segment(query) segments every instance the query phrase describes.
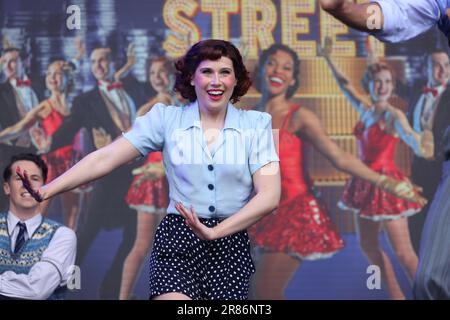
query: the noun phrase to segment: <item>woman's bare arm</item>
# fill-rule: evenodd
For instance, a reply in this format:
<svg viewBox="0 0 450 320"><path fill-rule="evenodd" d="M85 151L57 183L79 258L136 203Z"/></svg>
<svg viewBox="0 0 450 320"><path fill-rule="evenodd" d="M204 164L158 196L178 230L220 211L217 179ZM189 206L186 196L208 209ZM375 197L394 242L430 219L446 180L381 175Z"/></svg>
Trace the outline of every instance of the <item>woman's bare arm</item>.
<svg viewBox="0 0 450 320"><path fill-rule="evenodd" d="M26 114L24 118L15 124L11 126L6 128L0 132L0 143L14 138L21 134L25 131L29 129L39 118L44 109L48 107L46 103L41 103L39 106L33 109Z"/></svg>
<svg viewBox="0 0 450 320"><path fill-rule="evenodd" d="M42 187L39 191L39 193L44 200L63 192L68 191L94 180L101 178L120 166L140 156L139 152L129 141L122 137L121 137L110 144L89 154L70 169L50 183Z"/></svg>

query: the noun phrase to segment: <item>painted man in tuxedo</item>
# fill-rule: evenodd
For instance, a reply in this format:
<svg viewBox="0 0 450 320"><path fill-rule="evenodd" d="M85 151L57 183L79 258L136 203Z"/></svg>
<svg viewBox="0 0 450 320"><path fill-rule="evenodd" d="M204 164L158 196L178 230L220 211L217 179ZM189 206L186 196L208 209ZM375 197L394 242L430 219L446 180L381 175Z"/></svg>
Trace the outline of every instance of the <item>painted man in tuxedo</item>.
<svg viewBox="0 0 450 320"><path fill-rule="evenodd" d="M416 252L419 252L419 248L423 226L431 203L442 176L442 168L444 157L441 146L445 130L450 124L450 90L448 87L448 83L450 76L450 64L449 57L446 51L441 49L437 49L428 55L427 62L427 83L418 83L412 87L409 94L404 97L410 100L410 107L408 113L411 125L416 132L422 132L425 128L433 131L435 150L435 156L431 159L426 159L414 156L412 166L411 178L413 182L423 188L423 195L429 202L420 213L409 218L409 228L412 242Z"/></svg>
<svg viewBox="0 0 450 320"><path fill-rule="evenodd" d="M26 76L24 70L19 48L11 47L4 50L0 59L3 74L6 79L0 86L0 130L8 127L18 122L25 116L27 112L38 105L38 98L32 86L31 80ZM4 167L12 156L19 153L34 152L35 148L32 146L30 137L28 133L24 133L12 141L10 145L4 144L0 144L0 167ZM5 209L7 200L2 193L0 196L0 210Z"/></svg>
<svg viewBox="0 0 450 320"><path fill-rule="evenodd" d="M439 148L442 152L444 156L442 175L442 179L431 204L424 228L419 257L419 264L414 285L414 295L416 299L433 300L433 299L450 300L450 274L449 270L450 262L450 232L449 234L450 221L450 125L444 134L442 141L442 147Z"/></svg>
<svg viewBox="0 0 450 320"><path fill-rule="evenodd" d="M71 115L65 119L60 129L51 137L42 138L37 136L36 141L45 140L37 143L43 151L51 151L71 143L75 135L82 127L86 128L94 145L98 149L109 143L131 127L135 117L135 101L140 103L140 97L131 97L127 92L135 92L126 90L121 82L112 82L113 69L111 55L111 49L106 47L98 47L92 51L90 58L91 71L98 84L92 89L82 94L74 99ZM97 235L102 229L109 230L119 228L123 230L122 239L114 258L102 282L99 294L102 299L118 299L123 262L131 248L135 237L136 223L136 213L128 207L125 201L126 192L132 180L132 164L117 169L111 174L97 181L94 187L88 209L85 223L81 225L77 235L78 239L77 264L81 266L84 258Z"/></svg>
<svg viewBox="0 0 450 320"><path fill-rule="evenodd" d="M448 250L450 242L449 231L450 226L448 193L450 189L450 125L450 90L447 90L448 80L447 70L449 61L447 53L437 51L430 55L428 63L428 84L415 104L410 113L415 130L430 126L435 138L435 156L433 162L420 163L415 159L413 166L413 177L416 182L422 179L427 183L432 182L432 186L424 185L424 196L433 199L426 219L420 246L419 264L414 285L414 295L416 299L450 299L450 281L449 274L450 251ZM435 25L450 39L450 0L400 0L396 1L384 0L375 0L370 3L361 4L343 0L320 0L321 7L346 25L362 31L370 32L381 41L390 42L398 42L410 39L426 31ZM374 30L369 22L371 16L376 16L379 24ZM436 191L436 176L438 172L442 178L441 183ZM412 235L417 233L412 229Z"/></svg>

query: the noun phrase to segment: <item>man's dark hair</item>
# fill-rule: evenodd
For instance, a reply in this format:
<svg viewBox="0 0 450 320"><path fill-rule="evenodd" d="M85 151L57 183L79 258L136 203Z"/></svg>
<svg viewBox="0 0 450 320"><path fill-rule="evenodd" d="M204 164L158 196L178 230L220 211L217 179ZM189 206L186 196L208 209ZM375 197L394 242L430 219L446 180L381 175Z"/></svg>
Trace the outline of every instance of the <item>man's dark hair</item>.
<svg viewBox="0 0 450 320"><path fill-rule="evenodd" d="M97 45L93 46L90 52L90 54L96 50L105 49L109 50L108 57L111 62L113 61L115 57L114 58L114 53L111 46L107 45L99 44L95 44Z"/></svg>
<svg viewBox="0 0 450 320"><path fill-rule="evenodd" d="M9 47L7 48L2 51L2 55L3 55L9 52L13 52L17 51L20 55L20 49L16 47Z"/></svg>
<svg viewBox="0 0 450 320"><path fill-rule="evenodd" d="M28 153L22 153L24 154L20 154L12 156L9 163L4 170L3 174L3 178L4 182L8 182L11 177L13 173L12 172L12 167L15 162L20 161L30 161L34 163L40 168L42 173L43 181L46 182L48 173L48 168L46 164L42 159L40 156L34 154Z"/></svg>
<svg viewBox="0 0 450 320"><path fill-rule="evenodd" d="M437 54L438 54L442 53L447 55L448 57L449 53L448 50L443 48L433 48L429 50L426 57L426 61L425 59L427 66L431 61L432 55Z"/></svg>

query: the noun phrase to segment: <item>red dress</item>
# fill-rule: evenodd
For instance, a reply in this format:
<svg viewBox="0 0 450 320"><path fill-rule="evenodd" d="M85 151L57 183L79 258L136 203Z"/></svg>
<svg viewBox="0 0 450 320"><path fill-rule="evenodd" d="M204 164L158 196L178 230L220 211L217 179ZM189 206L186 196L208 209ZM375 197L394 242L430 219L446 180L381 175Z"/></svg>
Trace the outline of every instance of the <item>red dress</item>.
<svg viewBox="0 0 450 320"><path fill-rule="evenodd" d="M68 145L58 149L47 154L43 155L43 159L46 163L48 167L48 173L47 182L51 181L66 171L71 167L72 161L72 145ZM54 108L52 108L52 111L43 119L40 122L41 127L47 136L52 136L59 128L63 124L64 117L61 113Z"/></svg>
<svg viewBox="0 0 450 320"><path fill-rule="evenodd" d="M366 181L356 177L352 177L347 183L342 197L339 203L339 208L352 210L357 213L362 217L376 221L395 219L405 216L409 216L416 213L421 210L421 205L399 198L394 195L383 190ZM355 127L354 131L358 144L359 156L362 161L374 171L399 180L407 180L405 176L397 167L394 159L396 144L400 138L387 134L381 127L378 121L367 129L361 120Z"/></svg>
<svg viewBox="0 0 450 320"><path fill-rule="evenodd" d="M142 175L137 175L134 179L129 189L126 197L126 201L130 207L136 210L151 213L165 213L169 203L168 194L168 185L166 177L164 176L156 180L146 180L138 186L136 182ZM151 152L147 158L145 164L153 163L162 161L162 152Z"/></svg>
<svg viewBox="0 0 450 320"><path fill-rule="evenodd" d="M288 131L288 126L293 113L300 107L294 105L289 111L280 130L279 151L281 174L281 201L276 212L265 217L249 229L250 236L254 244L267 251L286 253L295 257L307 260L312 260L330 257L344 247L344 242L339 235L326 212L308 188L303 171L302 141L294 134Z"/></svg>

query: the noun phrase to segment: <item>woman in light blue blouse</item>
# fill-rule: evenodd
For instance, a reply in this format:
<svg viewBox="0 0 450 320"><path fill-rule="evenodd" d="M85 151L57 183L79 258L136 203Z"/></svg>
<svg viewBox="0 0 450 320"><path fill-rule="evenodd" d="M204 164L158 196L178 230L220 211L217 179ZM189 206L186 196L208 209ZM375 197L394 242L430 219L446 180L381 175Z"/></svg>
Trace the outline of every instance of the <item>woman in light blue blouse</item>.
<svg viewBox="0 0 450 320"><path fill-rule="evenodd" d="M251 83L239 52L230 42L219 40L205 40L196 44L176 63L177 73L175 88L190 104L180 107L157 104L145 115L137 119L133 128L111 144L92 153L50 184L43 186L39 191L38 198L46 199L108 174L117 167L149 152L162 151L164 165L169 184L170 202L167 210L168 214L161 223L157 230L150 262L150 298L161 299L246 299L250 277L255 270L249 252L249 241L245 229L277 208L280 197L280 184L279 165L272 134L270 114L260 112L238 110L232 104L246 93Z"/></svg>

